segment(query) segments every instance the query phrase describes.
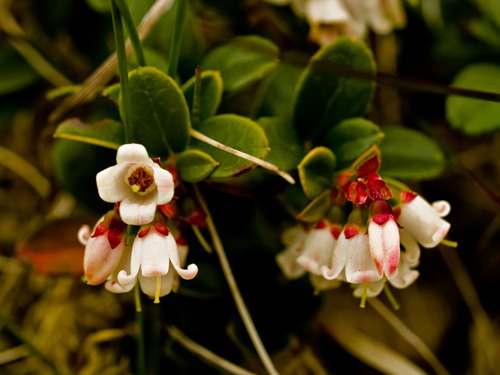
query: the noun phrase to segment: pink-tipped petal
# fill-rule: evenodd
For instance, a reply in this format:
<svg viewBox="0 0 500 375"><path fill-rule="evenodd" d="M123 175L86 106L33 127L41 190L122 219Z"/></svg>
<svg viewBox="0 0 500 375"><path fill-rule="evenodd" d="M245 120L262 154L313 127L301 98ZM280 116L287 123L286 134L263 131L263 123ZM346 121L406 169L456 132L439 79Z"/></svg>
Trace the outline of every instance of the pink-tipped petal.
<svg viewBox="0 0 500 375"><path fill-rule="evenodd" d="M432 203L432 206L436 211L440 217L444 217L446 216L450 213L451 209L451 205L446 201L442 200L438 201L436 201Z"/></svg>
<svg viewBox="0 0 500 375"><path fill-rule="evenodd" d="M96 175L96 182L99 196L106 202L113 203L121 201L128 195L131 194L131 189L126 185L125 176L128 169L128 165L115 165L105 169Z"/></svg>
<svg viewBox="0 0 500 375"><path fill-rule="evenodd" d="M157 189L157 194L156 203L159 205L165 204L171 201L174 195L174 185L173 178L170 172L162 168L156 164L153 164L154 176L155 182Z"/></svg>
<svg viewBox="0 0 500 375"><path fill-rule="evenodd" d="M152 298L155 298L157 289L157 277L146 277L140 274L139 275L139 281L141 289L145 294ZM159 297L162 297L168 294L172 291L174 280L174 271L171 269L165 276L161 276L160 289Z"/></svg>
<svg viewBox="0 0 500 375"><path fill-rule="evenodd" d="M411 268L411 264L407 260L407 254L403 254L400 265L398 271L398 275L389 281L391 285L397 288L402 289L407 287L413 283L417 279L419 275L418 271Z"/></svg>
<svg viewBox="0 0 500 375"><path fill-rule="evenodd" d="M385 267L385 254L384 249L383 230L382 226L379 225L373 221L370 221L368 227L369 246L372 259L376 267L379 276L382 277Z"/></svg>
<svg viewBox="0 0 500 375"><path fill-rule="evenodd" d="M124 240L115 249L111 249L106 236L99 236L94 238L90 238L85 251L84 260L84 265L85 275L89 285L96 285L102 283L111 275L118 265L124 248Z"/></svg>
<svg viewBox="0 0 500 375"><path fill-rule="evenodd" d="M110 280L106 281L105 286L106 289L111 292L116 293L126 293L130 291L134 288L136 283L134 278L132 283L126 284L121 284L115 280Z"/></svg>
<svg viewBox="0 0 500 375"><path fill-rule="evenodd" d="M154 194L150 194L143 196L135 194L125 197L127 198L120 203L120 215L123 222L130 225L142 225L151 223L153 221L157 206L156 202L156 198Z"/></svg>
<svg viewBox="0 0 500 375"><path fill-rule="evenodd" d="M125 144L120 147L117 151L117 155L116 159L118 164L127 163L140 163L152 165L152 161L149 157L146 149L143 145L139 144Z"/></svg>
<svg viewBox="0 0 500 375"><path fill-rule="evenodd" d="M385 257L385 272L386 276L390 279L396 276L400 259L400 242L399 231L398 226L395 220L392 218L383 225L383 238Z"/></svg>

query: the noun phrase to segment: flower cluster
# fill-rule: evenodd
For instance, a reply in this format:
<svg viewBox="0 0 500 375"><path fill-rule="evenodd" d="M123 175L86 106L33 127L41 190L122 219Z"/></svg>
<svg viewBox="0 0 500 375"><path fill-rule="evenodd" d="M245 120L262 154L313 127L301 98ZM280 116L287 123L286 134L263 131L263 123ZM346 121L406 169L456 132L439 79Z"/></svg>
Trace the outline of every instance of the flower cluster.
<svg viewBox="0 0 500 375"><path fill-rule="evenodd" d="M342 223L338 220L333 225L324 219L310 229L300 225L284 232L283 239L286 249L277 255L277 261L286 276L290 278L300 277L307 271L311 273L314 287L322 289L338 285L342 281L352 284L355 288L354 295L358 297L372 297L379 294L387 281L396 288L405 288L414 282L420 274L414 268L419 264L420 246L431 249L443 241L450 228L450 224L441 218L450 212L450 205L443 200L430 204L417 194L408 190L398 190L397 196L393 196L392 191L376 172L379 166L378 156L374 156L354 170L341 173L332 192L341 191L345 202L352 202L352 208L345 203L342 208L351 211L346 221ZM338 210L340 201L337 197L333 203L333 209Z"/></svg>
<svg viewBox="0 0 500 375"><path fill-rule="evenodd" d="M267 0L270 4L279 5L290 4L295 13L300 17L305 17L310 26L310 39L322 45L330 43L337 37L341 35L346 35L355 39L362 39L366 34L368 29L372 29L375 33L384 35L389 33L395 28L402 28L406 22L405 14L400 0Z"/></svg>
<svg viewBox="0 0 500 375"><path fill-rule="evenodd" d="M187 280L194 278L199 270L194 263L185 269L181 267L187 256L187 245L180 235L174 236L167 226L165 212L169 212L168 204L174 196L174 181L171 173L149 158L144 146L137 144L126 144L119 148L117 154L117 164L98 173L96 178L99 195L106 202L115 203L115 208L107 213L99 220L91 234L90 227L83 225L78 234L80 242L85 245L84 268L86 278L89 284L96 285L106 281L105 287L112 292L121 293L130 291L138 282L143 292L158 302L159 298L174 290L179 276ZM135 236L130 233L136 232Z"/></svg>

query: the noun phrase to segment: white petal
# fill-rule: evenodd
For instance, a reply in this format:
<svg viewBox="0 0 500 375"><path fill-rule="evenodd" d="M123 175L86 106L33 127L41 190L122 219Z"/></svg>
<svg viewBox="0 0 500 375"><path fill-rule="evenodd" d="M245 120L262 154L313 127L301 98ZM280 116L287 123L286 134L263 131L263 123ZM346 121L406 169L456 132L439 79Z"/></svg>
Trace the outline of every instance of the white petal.
<svg viewBox="0 0 500 375"><path fill-rule="evenodd" d="M170 232L167 236L162 235L151 228L148 234L147 234L142 238L137 238L134 242L134 247L136 242L141 244L142 253L141 270L143 276L147 277L162 276L168 273L170 261L168 247L172 246L175 246L175 240Z"/></svg>
<svg viewBox="0 0 500 375"><path fill-rule="evenodd" d="M84 225L79 229L78 234L78 239L81 244L85 246L87 245L88 241L90 238L90 228L88 225Z"/></svg>
<svg viewBox="0 0 500 375"><path fill-rule="evenodd" d="M282 251L276 255L276 262L285 276L290 279L295 279L304 275L306 271L296 261L303 251L304 247L304 243L307 236L307 233L302 226L295 226L285 230L282 235L282 241L287 247Z"/></svg>
<svg viewBox="0 0 500 375"><path fill-rule="evenodd" d="M97 237L90 238L86 247L84 258L84 268L86 277L89 285L96 285L105 281L113 272L119 264L124 247L124 240L115 248L111 249L107 236L107 232Z"/></svg>
<svg viewBox="0 0 500 375"><path fill-rule="evenodd" d="M386 14L382 6L382 1L378 0L364 0L364 10L367 24L378 34L387 34L391 32L393 28L392 22L388 19Z"/></svg>
<svg viewBox="0 0 500 375"><path fill-rule="evenodd" d="M186 280L191 280L196 276L198 272L198 268L195 264L191 264L185 269L181 268L179 255L176 242L172 235L168 235L170 243L168 244L167 249L171 263L179 275L181 277Z"/></svg>
<svg viewBox="0 0 500 375"><path fill-rule="evenodd" d="M122 219L126 224L135 225L142 225L151 223L153 221L157 206L156 201L156 195L153 193L142 196L138 194L130 194L121 202L119 211Z"/></svg>
<svg viewBox="0 0 500 375"><path fill-rule="evenodd" d="M406 258L406 254L404 254L401 259L401 263L398 270L398 275L394 278L389 281L393 286L400 289L405 288L412 284L418 277L419 273L417 270L411 269L410 264Z"/></svg>
<svg viewBox="0 0 500 375"><path fill-rule="evenodd" d="M320 275L322 274L322 267L329 267L336 242L336 240L332 234L329 227L328 228L314 229L310 231L304 243L304 249L301 255L297 259L297 263L301 265L305 269L313 274Z"/></svg>
<svg viewBox="0 0 500 375"><path fill-rule="evenodd" d="M322 269L322 273L323 277L329 280L336 279L344 268L347 261L347 258L350 251L352 242L357 242L355 239L356 236L346 240L344 231L342 231L335 245L333 253L332 252L331 268L324 266Z"/></svg>
<svg viewBox="0 0 500 375"><path fill-rule="evenodd" d="M153 162L149 157L146 149L143 145L139 144L125 144L120 147L117 151L117 164L128 163L142 163L151 165Z"/></svg>
<svg viewBox="0 0 500 375"><path fill-rule="evenodd" d="M368 236L362 233L361 233L346 241L350 241L349 246L345 269L346 278L347 282L356 284L361 283L373 282L381 279L379 275L371 256L368 240Z"/></svg>
<svg viewBox="0 0 500 375"><path fill-rule="evenodd" d="M122 258L120 266L120 270L116 278L120 284L127 285L131 283L135 283L139 270L141 264L142 252L143 250L141 246L141 243L137 241L138 237L135 238L133 245L131 250L128 246L128 251L124 252L124 256Z"/></svg>
<svg viewBox="0 0 500 375"><path fill-rule="evenodd" d="M111 292L116 293L126 293L130 291L134 288L136 283L135 279L134 277L133 282L126 284L121 284L115 280L110 280L106 281L105 286L106 289Z"/></svg>
<svg viewBox="0 0 500 375"><path fill-rule="evenodd" d="M347 11L343 5L340 0L308 0L305 5L305 11L306 17L309 21L318 22L326 24L346 22L350 17Z"/></svg>
<svg viewBox="0 0 500 375"><path fill-rule="evenodd" d="M399 231L401 243L405 250L404 254L406 254L405 258L407 262L409 262L411 266L417 266L419 263L420 254L421 254L420 248L416 240L404 229L400 229Z"/></svg>
<svg viewBox="0 0 500 375"><path fill-rule="evenodd" d="M116 165L103 170L96 175L96 180L99 196L106 202L112 203L121 201L128 195L132 193L131 189L126 185L125 176L129 166L126 163L121 165Z"/></svg>
<svg viewBox="0 0 500 375"><path fill-rule="evenodd" d="M312 274L309 275L311 283L316 290L326 290L335 288L339 287L342 283L338 280L336 279L332 280L328 280L323 277L323 276Z"/></svg>
<svg viewBox="0 0 500 375"><path fill-rule="evenodd" d="M398 226L393 218L390 218L387 222L383 224L383 228L384 256L385 266L384 271L389 279L396 276L399 263L400 259L400 244L399 231Z"/></svg>
<svg viewBox="0 0 500 375"><path fill-rule="evenodd" d="M156 204L161 205L169 202L172 200L174 193L174 185L173 178L171 173L154 163L153 166L155 183L157 188L157 193Z"/></svg>
<svg viewBox="0 0 500 375"><path fill-rule="evenodd" d="M139 279L141 290L147 295L153 299L156 295L157 287L157 277L146 277L140 274L139 275ZM162 297L168 294L172 291L172 288L174 280L174 272L172 268L167 274L161 277L161 283L159 296Z"/></svg>
<svg viewBox="0 0 500 375"><path fill-rule="evenodd" d="M368 284L367 297L370 298L378 296L383 289L384 285L384 281L382 280L378 280L380 281L373 282ZM363 296L364 288L364 284L359 284L355 289L353 293L354 297L360 298Z"/></svg>

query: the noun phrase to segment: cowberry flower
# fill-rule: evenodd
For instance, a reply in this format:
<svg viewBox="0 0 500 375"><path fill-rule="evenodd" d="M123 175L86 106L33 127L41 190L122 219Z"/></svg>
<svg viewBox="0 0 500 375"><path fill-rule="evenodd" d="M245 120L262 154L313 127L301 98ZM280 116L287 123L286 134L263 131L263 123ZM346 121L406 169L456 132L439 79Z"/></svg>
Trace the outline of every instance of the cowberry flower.
<svg viewBox="0 0 500 375"><path fill-rule="evenodd" d="M125 235L126 227L115 210L111 210L99 220L92 234L90 234L90 227L87 225L82 226L78 233L79 241L86 246L84 258L84 271L88 284L95 285L102 283L111 275L118 265L122 255L125 245Z"/></svg>
<svg viewBox="0 0 500 375"><path fill-rule="evenodd" d="M138 279L143 292L149 296L155 298L155 302L159 303L159 297L169 294L172 290L174 283L176 274L186 280L191 280L198 274L198 267L194 264L189 265L186 269L181 268L181 261L177 244L174 237L160 218L148 225L142 226L134 241L130 257L130 266L119 271L117 277L117 282L107 288L114 292L129 291L136 283ZM182 252L187 253L183 247Z"/></svg>
<svg viewBox="0 0 500 375"><path fill-rule="evenodd" d="M117 165L108 168L98 173L96 179L99 196L106 202L120 202L120 214L122 219L126 224L135 225L141 225L149 223L153 220L157 205L165 204L173 198L174 186L172 175L150 159L144 146L137 144L124 144L117 150Z"/></svg>
<svg viewBox="0 0 500 375"><path fill-rule="evenodd" d="M371 206L371 218L368 223L368 236L371 255L376 267L379 276L381 277L385 274L389 280L396 276L400 259L400 241L398 225L394 216L391 208L387 201L378 198Z"/></svg>
<svg viewBox="0 0 500 375"><path fill-rule="evenodd" d="M398 223L407 231L425 248L432 248L438 245L446 236L450 228L450 224L441 218L448 214L450 210L450 206L448 202L444 201L439 201L435 202L431 205L420 196L415 193L408 191L403 191L401 194L401 206L398 212Z"/></svg>

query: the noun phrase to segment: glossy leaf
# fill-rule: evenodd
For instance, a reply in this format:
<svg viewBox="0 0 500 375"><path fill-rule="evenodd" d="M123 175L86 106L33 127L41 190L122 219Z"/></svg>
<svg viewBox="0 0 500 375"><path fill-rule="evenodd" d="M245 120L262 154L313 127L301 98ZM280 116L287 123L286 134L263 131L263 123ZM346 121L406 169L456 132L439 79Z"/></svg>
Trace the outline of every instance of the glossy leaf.
<svg viewBox="0 0 500 375"><path fill-rule="evenodd" d="M444 169L446 165L445 156L437 143L431 138L417 131L405 128L395 127L382 127L384 137L380 146L382 156L381 165L379 172L380 174L400 179L411 180L429 179L438 176Z"/></svg>
<svg viewBox="0 0 500 375"><path fill-rule="evenodd" d="M336 165L336 158L333 152L329 149L325 147L317 147L310 151L297 167L301 184L306 195L309 199L313 199L323 192L323 191L331 186Z"/></svg>
<svg viewBox="0 0 500 375"><path fill-rule="evenodd" d="M297 215L297 219L306 222L314 223L324 218L327 212L331 205L331 190L325 190L314 199Z"/></svg>
<svg viewBox="0 0 500 375"><path fill-rule="evenodd" d="M209 176L218 165L218 163L208 154L199 150L187 150L179 155L177 162L177 169L181 179L188 182L195 183L203 180Z"/></svg>
<svg viewBox="0 0 500 375"><path fill-rule="evenodd" d="M144 145L153 156L167 157L171 151L180 152L184 150L189 140L190 124L189 110L183 93L173 79L157 69L152 67L146 67L137 69L129 73L133 135L133 141Z"/></svg>
<svg viewBox="0 0 500 375"><path fill-rule="evenodd" d="M76 118L70 118L59 125L54 133L54 137L68 139L105 147L114 149L118 149L121 145L125 143L123 123L110 119L104 119L94 124L87 124Z"/></svg>
<svg viewBox="0 0 500 375"><path fill-rule="evenodd" d="M263 80L256 95L253 112L255 117L266 116L271 116L290 117L294 89L303 70L303 67L283 62L282 62Z"/></svg>
<svg viewBox="0 0 500 375"><path fill-rule="evenodd" d="M202 74L201 90L200 105L200 119L201 121L215 114L221 102L223 90L223 83L219 71L203 71ZM182 87L183 92L189 107L191 114L193 103L193 99L195 83L195 77L193 77L185 83Z"/></svg>
<svg viewBox="0 0 500 375"><path fill-rule="evenodd" d="M317 138L325 134L330 128L346 118L362 116L365 112L374 92L374 83L367 79L353 77L357 74L372 75L375 71L375 63L369 50L363 43L347 38L339 38L337 41L320 49L311 59L307 67L302 74L296 87L293 103L294 112L293 117L294 124L301 138Z"/></svg>
<svg viewBox="0 0 500 375"><path fill-rule="evenodd" d="M295 169L305 155L305 152L302 143L289 121L282 118L274 117L261 117L256 122L262 127L266 134L269 143L270 151L265 160L277 166L281 169L287 171L291 171Z"/></svg>
<svg viewBox="0 0 500 375"><path fill-rule="evenodd" d="M455 96L449 96L446 101L446 115L448 120L453 127L460 130L469 135L477 135L494 132L500 130L500 103ZM455 78L452 85L456 87L496 93L500 93L500 65L487 64L485 63L471 65L462 70Z"/></svg>
<svg viewBox="0 0 500 375"><path fill-rule="evenodd" d="M268 141L264 132L261 127L249 119L241 116L229 114L225 114L211 117L207 119L199 124L197 130L210 138L230 147L262 159L268 154L269 150ZM210 176L210 179L223 179L236 176L253 168L256 165L252 162L236 156L207 144L192 137L191 142L191 148L197 149L207 153L220 164Z"/></svg>
<svg viewBox="0 0 500 375"><path fill-rule="evenodd" d="M18 52L11 48L2 48L0 51L0 95L3 95L21 90L31 85L39 79L39 75L26 61Z"/></svg>
<svg viewBox="0 0 500 375"><path fill-rule="evenodd" d="M278 49L273 43L268 40L258 36L242 36L235 38L228 43L215 48L206 56L201 65L202 70L216 70L220 71L224 86L224 93L227 94L242 90L261 79L276 67L278 60Z"/></svg>
<svg viewBox="0 0 500 375"><path fill-rule="evenodd" d="M337 158L338 167L343 168L352 164L357 158L371 147L375 143L381 141L383 135L378 126L370 121L362 118L351 118L343 121L332 129L327 135L325 139L322 143L333 151Z"/></svg>

